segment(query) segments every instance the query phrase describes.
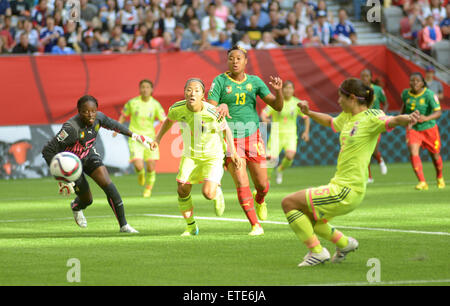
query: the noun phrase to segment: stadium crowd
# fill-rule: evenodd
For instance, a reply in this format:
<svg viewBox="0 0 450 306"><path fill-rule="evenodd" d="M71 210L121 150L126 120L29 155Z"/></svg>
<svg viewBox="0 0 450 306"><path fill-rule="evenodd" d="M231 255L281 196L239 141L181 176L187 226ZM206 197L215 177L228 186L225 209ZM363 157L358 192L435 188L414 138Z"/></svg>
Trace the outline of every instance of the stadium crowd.
<svg viewBox="0 0 450 306"><path fill-rule="evenodd" d="M404 16L400 23L400 33L403 39L404 39L412 45L419 48L427 54L431 54L431 48L435 43L444 39L449 40L450 38L450 1L446 0L393 0L392 4L402 8Z"/></svg>
<svg viewBox="0 0 450 306"><path fill-rule="evenodd" d="M66 54L86 52L98 53L117 52L146 52L219 49L227 49L235 43L247 49L264 49L284 47L318 46L336 44L344 45L356 44L356 32L344 9L340 10L337 17L331 15L324 0L313 1L301 0L118 0L0 0L0 54L48 53L55 54ZM79 11L73 4L79 2Z"/></svg>

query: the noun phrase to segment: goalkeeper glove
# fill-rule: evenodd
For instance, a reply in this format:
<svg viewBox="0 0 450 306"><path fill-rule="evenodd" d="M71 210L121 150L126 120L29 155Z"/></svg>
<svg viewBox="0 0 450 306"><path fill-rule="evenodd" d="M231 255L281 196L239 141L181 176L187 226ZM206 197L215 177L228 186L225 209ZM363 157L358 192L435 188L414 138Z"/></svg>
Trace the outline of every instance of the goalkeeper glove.
<svg viewBox="0 0 450 306"><path fill-rule="evenodd" d="M140 135L133 133L131 137L132 137L132 139L140 143L146 147L148 149L150 149L150 144L152 141L152 139L150 137L142 135Z"/></svg>
<svg viewBox="0 0 450 306"><path fill-rule="evenodd" d="M59 192L60 195L67 196L71 194L75 193L74 188L75 184L74 182L66 183L62 182L58 182Z"/></svg>

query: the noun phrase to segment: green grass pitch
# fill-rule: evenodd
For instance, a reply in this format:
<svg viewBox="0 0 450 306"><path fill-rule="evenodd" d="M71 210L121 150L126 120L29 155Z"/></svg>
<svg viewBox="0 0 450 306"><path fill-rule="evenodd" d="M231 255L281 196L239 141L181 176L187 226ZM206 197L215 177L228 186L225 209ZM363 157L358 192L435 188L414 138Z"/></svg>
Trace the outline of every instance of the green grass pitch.
<svg viewBox="0 0 450 306"><path fill-rule="evenodd" d="M307 251L288 226L280 205L283 196L298 190L328 183L335 170L334 166L290 168L285 172L283 185L276 185L273 180L266 200L269 208L269 221L262 223L266 234L261 237L249 237L250 226L238 204L235 189L229 173L224 173L223 186L226 202L225 214L219 218L215 217L213 203L202 198L200 186L193 187L194 212L200 229L199 237L179 237L186 225L177 208L175 174L158 174L153 194L150 199L144 199L135 175L112 177L123 199L128 223L141 232L137 234L119 234L119 228L102 190L89 179L95 202L85 211L89 226L83 230L75 224L69 206L71 199L57 195L56 181L51 178L40 179L0 181L0 285L123 285L188 286L288 286L311 285L369 285L367 275L371 273L370 258L378 260L377 270L381 285L450 285L450 180L446 189L437 190L432 163L424 163L424 172L430 186L428 191L414 191L416 179L409 164L390 164L388 175L381 176L378 165L371 164L375 182L369 185L364 201L355 211L330 222L346 234L356 238L360 244L359 249L340 264L329 263L307 268L296 267ZM79 261L79 282L70 282L67 277L72 267L68 262L72 257ZM445 162L443 174L449 176L450 162ZM333 254L334 246L325 240L323 244Z"/></svg>

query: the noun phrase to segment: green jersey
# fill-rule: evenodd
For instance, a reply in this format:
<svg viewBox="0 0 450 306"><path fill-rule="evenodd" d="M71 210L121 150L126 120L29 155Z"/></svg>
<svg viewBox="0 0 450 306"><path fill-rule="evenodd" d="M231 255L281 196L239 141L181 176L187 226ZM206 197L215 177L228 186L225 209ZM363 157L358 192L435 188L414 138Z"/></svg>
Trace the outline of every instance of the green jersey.
<svg viewBox="0 0 450 306"><path fill-rule="evenodd" d="M374 98L371 109L380 109L381 105L379 104L384 104L386 101L386 97L384 91L381 87L374 84L372 84L371 87L373 88L374 92Z"/></svg>
<svg viewBox="0 0 450 306"><path fill-rule="evenodd" d="M402 93L401 97L404 104L404 113L409 114L417 110L423 115L427 116L433 113L433 112L441 110L440 104L438 99L434 92L426 88L424 88L420 93L416 94L411 93L410 89L405 89ZM436 120L430 120L425 122L417 123L412 127L415 130L420 131L425 130L431 128L436 124Z"/></svg>
<svg viewBox="0 0 450 306"><path fill-rule="evenodd" d="M226 118L235 138L244 138L255 133L259 127L259 117L256 110L256 97L264 98L271 92L265 83L257 76L246 74L244 80L239 82L232 79L226 72L217 76L213 81L208 94L208 99L222 104L223 103L227 104L231 118Z"/></svg>
<svg viewBox="0 0 450 306"><path fill-rule="evenodd" d="M182 134L183 142L183 156L203 160L207 160L219 158L223 158L226 146L224 141L223 132L228 125L224 119L218 120L218 115L216 107L206 102L202 102L203 106L202 110L198 112L193 112L188 109L186 105L186 99L173 104L170 108L167 116L170 121L179 121Z"/></svg>
<svg viewBox="0 0 450 306"><path fill-rule="evenodd" d="M263 110L267 115L272 117L272 123L278 123L278 127L279 135L288 136L293 136L297 137L297 117L300 116L303 118L307 117L300 111L300 109L297 105L299 99L293 96L288 100L284 100L283 109L279 112L268 106Z"/></svg>
<svg viewBox="0 0 450 306"><path fill-rule="evenodd" d="M130 117L130 122L129 129L133 132L137 134L148 136L154 140L155 137L154 121L157 119L161 121L165 120L165 114L164 110L158 101L152 97L146 102L141 99L141 96L139 96L129 100L125 105L122 111L122 114L127 117Z"/></svg>
<svg viewBox="0 0 450 306"><path fill-rule="evenodd" d="M340 132L340 150L337 161L337 170L334 177L330 182L338 185L348 187L359 192L365 192L368 175L368 166L378 140L379 134L387 130L390 118L385 115L383 111L370 109L354 116L350 113L346 113L342 112L338 117L333 118L331 126L335 132Z"/></svg>

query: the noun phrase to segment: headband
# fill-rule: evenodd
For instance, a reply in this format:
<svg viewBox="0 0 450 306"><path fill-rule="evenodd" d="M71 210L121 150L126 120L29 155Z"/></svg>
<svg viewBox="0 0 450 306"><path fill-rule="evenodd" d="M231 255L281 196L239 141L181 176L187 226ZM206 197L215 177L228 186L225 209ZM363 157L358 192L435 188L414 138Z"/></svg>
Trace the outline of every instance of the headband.
<svg viewBox="0 0 450 306"><path fill-rule="evenodd" d="M341 87L338 89L343 93L348 96L349 96L353 93L348 92ZM359 100L366 100L366 97L361 97L354 94L353 95ZM368 93L371 91L367 90L367 94Z"/></svg>

